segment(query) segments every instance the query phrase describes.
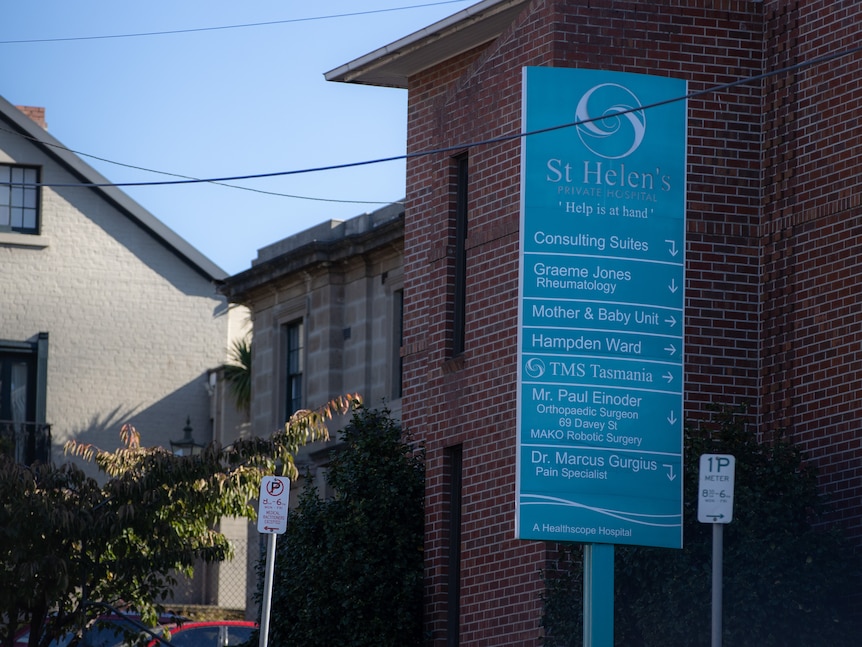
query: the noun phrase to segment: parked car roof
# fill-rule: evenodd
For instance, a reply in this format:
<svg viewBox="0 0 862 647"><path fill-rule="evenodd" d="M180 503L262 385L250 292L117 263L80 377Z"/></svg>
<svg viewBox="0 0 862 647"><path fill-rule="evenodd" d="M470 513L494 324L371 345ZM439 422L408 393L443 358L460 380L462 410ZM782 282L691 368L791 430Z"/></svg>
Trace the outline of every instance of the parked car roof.
<svg viewBox="0 0 862 647"><path fill-rule="evenodd" d="M231 647L241 645L247 642L257 626L255 622L245 621L222 620L218 621L187 622L167 628L171 631L169 640L173 647ZM162 643L157 639L152 639L147 647L161 647Z"/></svg>
<svg viewBox="0 0 862 647"><path fill-rule="evenodd" d="M135 613L126 614L108 614L100 616L83 632L80 640L76 640L76 632L69 632L49 643L49 647L87 647L123 647L134 641L144 645L151 636L142 629L143 623L140 615ZM161 633L165 627L178 627L184 624L194 624L185 617L172 613L160 614L158 626L148 628L157 634ZM30 635L30 627L24 627L16 634L14 647L27 647Z"/></svg>

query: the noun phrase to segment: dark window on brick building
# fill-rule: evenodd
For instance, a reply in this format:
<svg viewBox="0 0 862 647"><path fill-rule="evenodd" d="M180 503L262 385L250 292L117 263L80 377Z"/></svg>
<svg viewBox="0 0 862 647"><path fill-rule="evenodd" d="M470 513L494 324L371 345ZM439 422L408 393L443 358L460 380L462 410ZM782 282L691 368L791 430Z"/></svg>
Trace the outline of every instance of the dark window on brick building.
<svg viewBox="0 0 862 647"><path fill-rule="evenodd" d="M452 356L457 355L465 351L466 293L467 263L466 252L468 225L468 156L464 154L454 158L454 193L453 226L454 243L453 274L453 296L451 329L452 335Z"/></svg>
<svg viewBox="0 0 862 647"><path fill-rule="evenodd" d="M397 290L393 292L393 333L392 390L392 397L396 399L402 397L403 389L402 385L403 379L403 360L402 356L403 338L403 290Z"/></svg>
<svg viewBox="0 0 862 647"><path fill-rule="evenodd" d="M445 448L445 458L448 481L446 485L445 498L447 529L446 533L447 555L446 643L448 647L458 647L459 643L460 624L461 534L462 469L463 458L461 444Z"/></svg>

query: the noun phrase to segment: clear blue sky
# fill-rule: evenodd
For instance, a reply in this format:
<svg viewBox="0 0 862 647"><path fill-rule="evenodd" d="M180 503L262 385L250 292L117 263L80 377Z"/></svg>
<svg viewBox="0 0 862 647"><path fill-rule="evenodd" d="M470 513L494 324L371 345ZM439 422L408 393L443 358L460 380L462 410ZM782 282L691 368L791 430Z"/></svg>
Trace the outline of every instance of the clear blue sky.
<svg viewBox="0 0 862 647"><path fill-rule="evenodd" d="M322 74L468 7L479 0L318 0L314 2L194 0L151 0L143 4L105 0L44 0L9 3L0 22L0 94L13 104L45 107L49 133L70 149L123 164L200 178L223 177L294 170L403 155L406 135L406 91L326 82ZM268 195L207 184L124 188L127 193L231 275L248 268L260 248L330 218L345 219L404 197L404 163L400 161L350 169L242 182L246 186L275 193L348 201L375 201L380 204L318 201ZM82 156L111 182L146 182L169 178ZM281 24L169 34L104 38L113 36L277 22Z"/></svg>

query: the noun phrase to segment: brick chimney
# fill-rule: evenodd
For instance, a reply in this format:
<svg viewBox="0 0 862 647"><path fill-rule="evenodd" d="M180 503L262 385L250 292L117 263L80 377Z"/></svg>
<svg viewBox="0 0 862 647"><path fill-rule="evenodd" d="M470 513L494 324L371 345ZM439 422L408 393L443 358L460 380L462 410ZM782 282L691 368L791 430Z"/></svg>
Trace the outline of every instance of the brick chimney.
<svg viewBox="0 0 862 647"><path fill-rule="evenodd" d="M47 124L45 120L45 107L21 106L15 106L33 121L47 131Z"/></svg>

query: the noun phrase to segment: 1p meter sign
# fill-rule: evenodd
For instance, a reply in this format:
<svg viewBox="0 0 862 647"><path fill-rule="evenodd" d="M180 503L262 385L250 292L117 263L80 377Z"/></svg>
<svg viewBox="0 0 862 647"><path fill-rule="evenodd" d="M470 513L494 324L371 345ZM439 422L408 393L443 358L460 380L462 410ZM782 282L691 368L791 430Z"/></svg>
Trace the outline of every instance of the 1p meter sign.
<svg viewBox="0 0 862 647"><path fill-rule="evenodd" d="M704 523L715 523L726 524L732 522L735 469L735 457L731 455L717 454L705 454L700 456L699 463L698 521Z"/></svg>
<svg viewBox="0 0 862 647"><path fill-rule="evenodd" d="M259 533L274 534L283 534L286 530L288 514L289 494L290 481L283 477L267 476L262 479L259 497L258 528Z"/></svg>

